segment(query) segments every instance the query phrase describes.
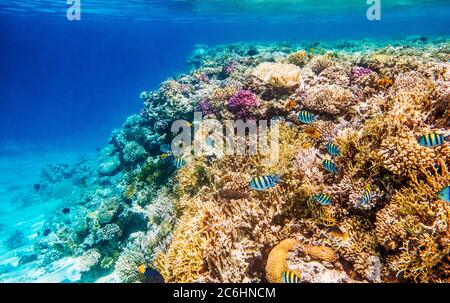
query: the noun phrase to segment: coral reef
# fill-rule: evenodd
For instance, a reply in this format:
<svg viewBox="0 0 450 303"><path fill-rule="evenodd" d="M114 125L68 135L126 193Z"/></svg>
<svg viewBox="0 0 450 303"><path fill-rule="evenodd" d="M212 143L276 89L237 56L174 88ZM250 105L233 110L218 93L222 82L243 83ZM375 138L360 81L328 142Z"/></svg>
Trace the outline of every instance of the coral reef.
<svg viewBox="0 0 450 303"><path fill-rule="evenodd" d="M445 38L417 44L414 40L379 42L320 42L320 51L311 50L311 43L287 44L239 44L209 47L199 44L189 58L191 72L166 80L156 91L140 93L144 106L141 114L129 117L122 127L112 133L108 146L99 152L99 162L94 179L64 165L46 169L43 173L42 195L52 186L75 179L90 184L80 198L82 202L62 221L62 214L47 224L52 230L36 248L46 256L37 260L44 263L70 255L80 257L83 262L82 278L93 279L96 271L114 273L120 282L144 282L146 277L137 270L142 264L158 270L167 282L281 282L281 274L287 270L296 272L302 282L448 282L450 278L449 203L439 199L436 194L450 183L450 144L446 141L434 146L422 146L418 138L431 132L449 136L450 99L449 42ZM269 135L278 133L279 146L268 150L258 147L256 153L243 155L227 154L210 141L203 154L195 154L190 146L184 151L186 166L174 167L169 154L162 155L160 145L170 143L176 134L172 133L171 123L179 119L192 120L194 110L201 111L205 119L258 119L270 121ZM281 173L281 182L263 191L252 191L249 185L254 176L268 176ZM310 126L299 123L296 115L302 109L318 116ZM217 143L220 139L205 130L207 126L187 122L186 127L198 134L207 134ZM323 168L323 160L330 160L338 167L335 174ZM313 197L322 194L330 197L332 203L321 204ZM335 144L341 152L330 154L326 147L329 142ZM273 156L277 161L266 161Z"/></svg>

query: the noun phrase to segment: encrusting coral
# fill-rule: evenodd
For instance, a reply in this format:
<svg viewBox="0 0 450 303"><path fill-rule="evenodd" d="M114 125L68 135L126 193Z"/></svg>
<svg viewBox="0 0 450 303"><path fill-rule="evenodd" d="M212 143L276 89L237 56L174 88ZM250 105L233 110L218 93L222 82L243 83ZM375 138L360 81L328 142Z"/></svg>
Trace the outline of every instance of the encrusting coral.
<svg viewBox="0 0 450 303"><path fill-rule="evenodd" d="M288 252L294 248L298 241L294 239L285 239L273 248L268 256L267 260L267 264L265 269L266 273L266 278L269 283L281 283L282 273L288 270L287 261L288 256Z"/></svg>

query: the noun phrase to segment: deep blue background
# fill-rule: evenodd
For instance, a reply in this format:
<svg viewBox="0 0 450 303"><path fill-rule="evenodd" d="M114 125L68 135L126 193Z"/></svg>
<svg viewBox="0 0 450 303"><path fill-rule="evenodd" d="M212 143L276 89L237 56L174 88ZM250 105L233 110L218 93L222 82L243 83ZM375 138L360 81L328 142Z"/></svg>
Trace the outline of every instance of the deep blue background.
<svg viewBox="0 0 450 303"><path fill-rule="evenodd" d="M444 11L439 15L421 10L415 18L403 15L384 14L381 22L368 22L364 12L356 17L346 16L337 16L313 20L300 19L294 23L268 24L267 20L251 23L200 23L178 24L170 22L128 22L114 19L97 21L84 17L78 22L69 22L63 16L59 18L31 17L3 15L0 19L0 143L7 141L30 144L43 144L96 147L105 144L112 129L121 126L126 116L139 111L141 103L138 97L141 91L155 89L166 78L179 72L187 71L186 57L196 43L214 44L250 40L278 41L283 40L352 38L371 37L376 38L400 36L410 34L430 35L449 34L450 23Z"/></svg>

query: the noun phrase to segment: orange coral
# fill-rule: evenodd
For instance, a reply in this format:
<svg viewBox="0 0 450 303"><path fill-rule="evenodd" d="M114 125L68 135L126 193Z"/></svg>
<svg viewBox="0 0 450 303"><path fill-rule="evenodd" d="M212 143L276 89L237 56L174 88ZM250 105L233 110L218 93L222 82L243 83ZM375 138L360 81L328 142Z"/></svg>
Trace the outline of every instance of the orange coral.
<svg viewBox="0 0 450 303"><path fill-rule="evenodd" d="M298 242L297 240L293 239L285 239L272 249L268 257L266 267L265 266L266 274L266 278L269 283L281 283L282 273L288 270L287 260L289 251L293 249Z"/></svg>

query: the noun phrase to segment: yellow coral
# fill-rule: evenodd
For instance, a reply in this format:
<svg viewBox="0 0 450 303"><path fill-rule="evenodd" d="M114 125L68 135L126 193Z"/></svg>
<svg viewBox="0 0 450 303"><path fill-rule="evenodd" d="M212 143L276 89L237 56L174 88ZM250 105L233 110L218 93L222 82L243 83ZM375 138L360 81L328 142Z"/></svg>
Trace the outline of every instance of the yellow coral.
<svg viewBox="0 0 450 303"><path fill-rule="evenodd" d="M289 251L294 248L298 241L294 239L285 239L272 249L268 257L266 267L265 269L266 273L266 278L269 283L281 283L282 273L288 269L287 260L288 255Z"/></svg>
<svg viewBox="0 0 450 303"><path fill-rule="evenodd" d="M300 51L290 54L287 59L289 63L294 64L298 66L302 67L308 62L309 58L309 56L307 52L302 50L303 51Z"/></svg>
<svg viewBox="0 0 450 303"><path fill-rule="evenodd" d="M337 255L332 248L325 246L324 246L302 245L301 247L304 252L313 259L316 260L324 261L329 262L334 262L338 260L338 256Z"/></svg>

